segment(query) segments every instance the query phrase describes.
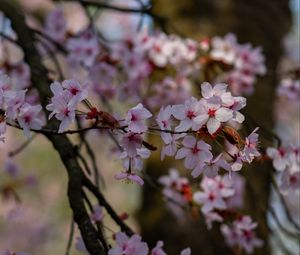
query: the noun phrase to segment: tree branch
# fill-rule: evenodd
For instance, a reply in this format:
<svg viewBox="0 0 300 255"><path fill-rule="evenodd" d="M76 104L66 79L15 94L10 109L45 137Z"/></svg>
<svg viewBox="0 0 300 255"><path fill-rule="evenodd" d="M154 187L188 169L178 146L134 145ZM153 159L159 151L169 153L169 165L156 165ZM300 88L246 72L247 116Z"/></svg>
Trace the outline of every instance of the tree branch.
<svg viewBox="0 0 300 255"><path fill-rule="evenodd" d="M74 215L74 219L79 228L87 249L92 255L103 255L106 253L97 238L97 233L92 224L84 204L81 190L82 183L84 176L81 168L77 160L77 156L73 145L65 135L44 134L52 143L59 154L67 170L69 180L68 183L68 194L70 205ZM41 58L34 44L34 34L27 26L25 22L24 14L20 12L20 8L16 7L13 1L7 0L2 0L1 3L0 8L7 17L11 20L13 29L18 34L17 43L20 45L24 52L24 57L31 70L31 78L33 86L38 90L39 95L44 111L48 101L48 99L51 95L49 87L50 82L47 70L43 65ZM48 122L47 128L56 130L59 124L55 119Z"/></svg>

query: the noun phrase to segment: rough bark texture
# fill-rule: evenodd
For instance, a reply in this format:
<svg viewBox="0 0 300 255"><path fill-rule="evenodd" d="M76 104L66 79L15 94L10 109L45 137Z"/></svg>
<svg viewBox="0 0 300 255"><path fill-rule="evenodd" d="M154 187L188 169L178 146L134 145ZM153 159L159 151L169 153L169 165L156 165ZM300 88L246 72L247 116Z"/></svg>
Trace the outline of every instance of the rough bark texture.
<svg viewBox="0 0 300 255"><path fill-rule="evenodd" d="M183 34L196 39L204 36L215 35L223 35L229 32L237 34L239 42L250 42L255 45L262 45L267 61L268 74L256 83L254 95L248 98L248 102L245 113L254 117L256 122L268 129L272 130L274 122L272 116L272 111L276 81L275 73L277 64L281 53L281 41L291 25L291 14L289 8L289 2L285 0L264 1L260 0L251 0L247 1L239 0L187 0L183 1L165 0L154 0L154 13L159 15L168 17L170 22L177 30ZM160 194L149 186L145 184L143 195L143 205L139 214L143 237L152 244L159 238L165 240L167 251L171 254L177 254L182 247L190 246L194 254L210 255L215 254L227 254L231 253L224 245L217 230L209 232L201 219L197 222L191 220L183 225L179 225L164 207ZM269 237L266 214L270 195L270 177L271 169L268 163L254 165L242 171L247 178L245 204L244 212L249 214L259 223L258 236L265 241L265 245L260 249L255 249L255 254L264 255L271 254L268 242ZM147 172L155 178L169 169L154 158L147 163Z"/></svg>

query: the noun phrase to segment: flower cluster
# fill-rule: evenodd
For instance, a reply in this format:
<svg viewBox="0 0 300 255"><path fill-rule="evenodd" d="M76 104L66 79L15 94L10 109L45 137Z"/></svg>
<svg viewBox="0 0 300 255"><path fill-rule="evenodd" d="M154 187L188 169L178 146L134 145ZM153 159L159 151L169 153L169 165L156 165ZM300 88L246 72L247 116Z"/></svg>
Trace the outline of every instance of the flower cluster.
<svg viewBox="0 0 300 255"><path fill-rule="evenodd" d="M289 100L294 100L299 102L300 94L300 81L298 77L298 79L294 79L291 77L287 77L289 78L284 78L281 80L277 89L277 96L285 98Z"/></svg>
<svg viewBox="0 0 300 255"><path fill-rule="evenodd" d="M249 254L253 253L254 248L257 247L261 247L263 243L262 240L258 239L255 235L254 229L257 227L257 223L252 221L251 217L247 216L242 216L242 217L234 221L233 222L231 226L230 226L223 224L221 226L221 231L223 235L228 246L233 247L241 247Z"/></svg>
<svg viewBox="0 0 300 255"><path fill-rule="evenodd" d="M120 143L123 149L120 157L123 161L123 165L126 171L115 175L115 178L118 180L126 179L137 183L143 186L143 180L136 174L135 170L142 170L143 163L142 160L148 158L150 155L150 150L143 146L144 141L142 135L147 129L145 121L153 115L141 104L138 105L130 109L127 113L124 123L127 127L128 132L124 134Z"/></svg>
<svg viewBox="0 0 300 255"><path fill-rule="evenodd" d="M38 130L42 128L43 122L41 119L40 114L42 107L39 105L32 105L26 101L25 95L27 90L13 90L10 79L7 75L0 74L0 140L4 142L4 135L6 131L6 122L8 121L13 123L17 122L19 126L23 129L25 136L30 137L30 129Z"/></svg>
<svg viewBox="0 0 300 255"><path fill-rule="evenodd" d="M192 177L197 177L202 173L210 177L216 176L220 168L230 171L237 171L242 169L243 162L251 163L255 157L260 155L257 148L258 144L258 135L255 130L243 141L237 141L241 144L236 149L235 154L231 158L233 159L231 163L225 161L222 153L214 157L212 153L212 146L201 139L196 139L201 136L201 130L214 140L222 132L228 135L233 129L223 124L233 121L240 123L244 122L244 116L238 111L246 105L246 100L242 97L233 97L230 92L226 92L227 84L217 84L213 87L208 83L202 83L201 88L203 98L199 100L193 98L186 100L184 104L169 106L161 109L156 119L157 123L162 130L161 137L165 144L162 150L162 159L166 156L175 156L176 159L184 159L184 164L187 169L192 169ZM175 128L172 135L172 129L176 123L176 120L179 124ZM196 136L187 133L196 132ZM178 150L179 145L183 146Z"/></svg>
<svg viewBox="0 0 300 255"><path fill-rule="evenodd" d="M210 229L214 222L222 223L220 226L226 242L230 247L235 246L239 246L244 248L247 253L252 253L254 248L261 245L262 241L256 238L254 230L257 225L249 216L242 216L235 210L240 206L243 199L243 184L242 177L236 174L232 176L227 175L221 176L220 175L212 178L207 177L203 177L200 184L200 190L193 192L192 187L187 178L181 177L176 169L171 169L168 175L161 176L159 179L159 183L163 186L163 194L166 199L168 208L178 217L182 218L188 207L193 208L197 206L201 207L201 211L206 220L207 227Z"/></svg>
<svg viewBox="0 0 300 255"><path fill-rule="evenodd" d="M181 177L176 169L170 169L168 175L161 176L158 181L163 187L162 193L165 199L166 204L170 210L172 212L176 215L179 220L183 218L185 213L184 209L192 200L192 191L190 183L186 177Z"/></svg>
<svg viewBox="0 0 300 255"><path fill-rule="evenodd" d="M114 234L115 244L110 250L109 248L108 255L168 255L163 249L163 245L164 245L163 241L159 240L154 248L150 251L148 244L142 240L141 235L135 234L129 237L126 233L122 232L117 232L119 233ZM88 255L89 254L87 250L81 237L77 237L76 241L75 246L77 250L84 253ZM186 248L181 251L180 255L191 255L191 248Z"/></svg>
<svg viewBox="0 0 300 255"><path fill-rule="evenodd" d="M78 82L74 80L66 80L61 83L57 82L53 82L50 86L51 90L54 95L51 99L51 103L46 106L47 110L51 112L49 119L55 116L55 118L61 121L58 132L60 133L64 131L71 123L75 121L76 112L75 112L77 108L79 103L87 98L88 92L86 86L82 85Z"/></svg>
<svg viewBox="0 0 300 255"><path fill-rule="evenodd" d="M267 148L267 155L271 158L273 162L273 166L281 175L281 186L280 186L283 191L288 190L294 190L299 189L300 185L300 148L293 146L282 146L278 148L271 147Z"/></svg>
<svg viewBox="0 0 300 255"><path fill-rule="evenodd" d="M254 88L253 86L256 80L256 75L265 75L266 69L264 62L264 57L261 52L261 48L259 47L254 48L249 44L238 44L235 34L227 34L222 38L217 36L211 39L209 55L213 60L220 61L228 65L233 66L232 70L224 73L222 79L230 85L230 87L234 94L240 95L241 94L246 94L248 95L253 93Z"/></svg>
<svg viewBox="0 0 300 255"><path fill-rule="evenodd" d="M115 236L116 244L114 247L109 250L108 255L118 255L122 254L127 255L167 255L163 250L163 243L162 241L158 241L155 247L150 251L149 250L148 245L147 243L142 241L141 236L140 236L136 234L130 237L128 237L125 233L121 232L118 232ZM189 255L192 253L191 252L190 248L187 248L182 251L181 251L180 255Z"/></svg>

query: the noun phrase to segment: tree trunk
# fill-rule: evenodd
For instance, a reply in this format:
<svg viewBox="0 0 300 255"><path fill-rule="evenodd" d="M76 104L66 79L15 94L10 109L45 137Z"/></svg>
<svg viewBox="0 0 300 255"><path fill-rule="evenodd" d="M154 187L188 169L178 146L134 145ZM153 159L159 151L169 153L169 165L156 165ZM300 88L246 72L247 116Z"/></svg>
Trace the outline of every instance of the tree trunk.
<svg viewBox="0 0 300 255"><path fill-rule="evenodd" d="M220 1L214 0L187 0L183 1L165 0L154 0L154 11L159 15L167 17L169 23L177 30L172 32L178 32L190 37L198 39L204 36L221 35L232 32L237 35L239 42L249 42L255 45L261 45L266 56L268 73L255 84L255 94L248 98L245 114L253 117L258 124L272 131L273 126L273 105L276 81L275 73L281 52L281 42L291 25L291 14L289 8L289 2L285 0L264 1L260 0L224 0ZM165 209L160 192L145 184L143 192L143 203L139 214L139 218L142 230L142 235L150 244L155 245L155 240L160 239L165 241L166 251L170 254L178 254L183 247L190 246L193 254L211 255L216 254L232 254L226 247L218 230L208 231L202 219L196 221L191 219L183 225L177 224L173 216ZM269 234L267 223L267 211L270 195L270 178L271 168L268 163L258 163L242 170L246 178L246 192L244 212L252 216L259 224L258 235L266 243L263 247L255 250L255 254L267 255L271 253L268 242ZM155 178L165 173L168 167L160 162L156 156L148 161L146 169L147 173ZM173 162L168 162L169 167ZM268 142L263 139L264 144Z"/></svg>

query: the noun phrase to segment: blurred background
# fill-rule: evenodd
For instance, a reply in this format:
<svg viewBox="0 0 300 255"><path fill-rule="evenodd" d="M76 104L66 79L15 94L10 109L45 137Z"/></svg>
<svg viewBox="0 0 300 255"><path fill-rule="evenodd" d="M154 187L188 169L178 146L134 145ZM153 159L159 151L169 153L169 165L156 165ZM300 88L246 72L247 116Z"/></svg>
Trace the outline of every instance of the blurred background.
<svg viewBox="0 0 300 255"><path fill-rule="evenodd" d="M286 67L291 61L299 64L299 24L300 16L299 1L295 0L288 1L278 0L271 1L251 0L246 1L230 0L219 1L215 0L187 0L183 1L163 0L153 0L154 10L157 14L168 18L169 28L172 32L198 39L214 35L223 35L228 32L237 33L239 41L262 45L268 61L267 63L270 74L258 82L256 93L249 100L249 111L258 115L258 122L271 129L275 129L285 141L299 141L299 108L289 104L289 102L277 102L274 107L276 78L274 74L278 69ZM41 136L35 137L24 153L17 154L11 162L7 158L7 154L26 141L20 131L9 128L5 143L0 143L0 189L4 191L11 186L18 192L12 195L4 192L0 201L0 249L11 248L17 251L25 251L31 254L64 254L66 248L71 220L71 213L66 195L67 177L60 159L47 140ZM104 192L118 213L129 213L128 223L153 245L158 238L164 240L169 249L174 251L187 246L198 247L195 254L223 254L212 241L211 234L206 231L203 221L197 228L191 220L186 220L184 229L172 218L164 207L160 194L147 185L143 188L133 184L119 183L113 177L121 167L119 162L115 160L107 145L104 149L101 144L109 142L95 133L89 137L97 153L97 161L106 184ZM98 14L97 24L105 36L113 40L134 36L138 25L146 29L156 27L150 17L130 14L123 14L106 10ZM52 1L44 0L20 0L24 10L37 18L28 20L31 24L39 26L43 17L54 8ZM71 31L87 26L88 20L82 8L77 3L63 3L64 9ZM268 188L267 177L263 172L260 177L247 176L253 180L262 201L268 201L270 195L272 202L280 217L283 212L277 197L263 192ZM285 254L276 238L272 236L272 232L281 234L280 230L268 215L261 217L261 225L269 223L271 230L271 253L269 247L262 248L255 254ZM156 177L162 175L162 167L154 154L147 164L146 170ZM293 194L286 198L294 218L299 218L299 194ZM299 246L282 233L282 237L293 254L300 254ZM119 229L110 221L109 216L105 216L108 221L106 234L108 239L112 238L112 232ZM126 6L139 7L137 1L126 1ZM249 211L255 211L256 205L253 201L249 203ZM124 6L124 1L110 1L110 3ZM73 248L71 254L80 254ZM262 231L259 236L268 236ZM282 215L282 221L288 224L284 217ZM0 48L0 58L4 52ZM74 236L79 236L77 228ZM14 195L17 199L9 199Z"/></svg>

